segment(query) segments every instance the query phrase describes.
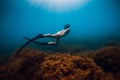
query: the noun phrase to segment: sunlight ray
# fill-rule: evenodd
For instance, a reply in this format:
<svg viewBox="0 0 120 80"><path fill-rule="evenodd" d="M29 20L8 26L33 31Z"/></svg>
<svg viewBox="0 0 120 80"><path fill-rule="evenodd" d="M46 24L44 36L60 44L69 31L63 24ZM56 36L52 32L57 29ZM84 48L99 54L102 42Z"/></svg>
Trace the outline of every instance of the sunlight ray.
<svg viewBox="0 0 120 80"><path fill-rule="evenodd" d="M35 5L44 9L48 9L46 10L51 11L60 12L69 11L81 8L81 7L90 1L91 0L29 0L29 2L33 5Z"/></svg>

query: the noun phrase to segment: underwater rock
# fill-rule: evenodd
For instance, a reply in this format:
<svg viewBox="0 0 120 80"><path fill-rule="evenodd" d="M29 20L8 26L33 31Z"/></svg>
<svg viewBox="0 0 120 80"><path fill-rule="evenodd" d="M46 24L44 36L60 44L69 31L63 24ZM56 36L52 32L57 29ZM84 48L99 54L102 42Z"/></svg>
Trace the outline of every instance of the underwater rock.
<svg viewBox="0 0 120 80"><path fill-rule="evenodd" d="M98 63L96 64L100 66L107 72L111 72L115 73L116 72L120 72L120 46L114 46L110 47L105 47L99 50L95 51L94 55L95 53L94 59L95 63Z"/></svg>
<svg viewBox="0 0 120 80"><path fill-rule="evenodd" d="M114 77L118 77L116 78L120 80L120 46L111 46L109 47L105 47L94 52L94 57L93 58L96 64L102 67L105 72L111 72L116 76Z"/></svg>
<svg viewBox="0 0 120 80"><path fill-rule="evenodd" d="M16 55L16 53L12 56L6 64L6 65L3 66L0 71L2 71L2 73L0 75L4 73L5 74L1 77L4 79L9 80L28 80L26 79L31 80L33 80L34 76L33 78L35 72L38 70L41 64L44 60L45 56L48 56L42 52L40 52L36 50L30 50L26 49L19 53L19 55Z"/></svg>
<svg viewBox="0 0 120 80"><path fill-rule="evenodd" d="M87 48L83 46L75 47L73 47L69 46L71 47L60 46L53 48L48 51L52 51L52 53L57 53L55 52L63 53L76 54L86 51L88 51L88 48ZM44 50L47 51L49 50Z"/></svg>
<svg viewBox="0 0 120 80"><path fill-rule="evenodd" d="M120 68L118 62L119 64L118 58L120 59L118 54L120 50L119 47L108 47L96 51L93 53L95 53L94 57L89 57L86 53L86 56L80 55L75 55L63 53L49 54L45 52L36 50L24 49L19 54L14 53L5 65L1 66L0 67L0 80L119 80L120 78L119 70ZM110 67L107 71L108 71L106 74L105 66ZM113 73L116 72L116 74ZM110 61L109 59L110 57ZM103 60L101 60L102 58ZM102 61L104 60L104 62ZM107 57L109 58L106 58Z"/></svg>

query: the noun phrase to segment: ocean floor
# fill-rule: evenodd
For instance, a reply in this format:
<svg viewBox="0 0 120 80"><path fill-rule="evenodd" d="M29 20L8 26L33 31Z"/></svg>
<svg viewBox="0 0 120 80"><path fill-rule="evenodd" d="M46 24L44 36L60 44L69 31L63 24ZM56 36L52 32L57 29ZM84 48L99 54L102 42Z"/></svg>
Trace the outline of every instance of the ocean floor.
<svg viewBox="0 0 120 80"><path fill-rule="evenodd" d="M12 55L4 65L2 63L0 66L0 80L120 80L120 46L107 46L109 47L104 47L100 49L92 51L87 50L81 51L80 49L76 49L72 48L68 50L67 48L65 52L64 49L60 49L59 51L55 53L55 52L46 51L31 49L23 49L19 54L15 53Z"/></svg>

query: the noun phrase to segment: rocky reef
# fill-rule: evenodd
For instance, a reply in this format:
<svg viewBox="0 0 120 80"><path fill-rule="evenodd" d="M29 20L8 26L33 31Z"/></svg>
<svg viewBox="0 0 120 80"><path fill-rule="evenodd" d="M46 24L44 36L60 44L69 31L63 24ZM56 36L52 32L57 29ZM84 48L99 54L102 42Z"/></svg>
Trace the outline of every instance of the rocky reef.
<svg viewBox="0 0 120 80"><path fill-rule="evenodd" d="M58 52L54 54L49 54L48 52L35 50L28 49L24 49L18 54L14 53L10 58L6 64L0 66L0 80L120 80L120 46L113 46L109 47L105 47L101 49L91 52L93 53L87 54L85 52L81 54L80 51L77 54L63 53ZM77 52L76 50L75 53ZM86 55L83 55L84 54Z"/></svg>

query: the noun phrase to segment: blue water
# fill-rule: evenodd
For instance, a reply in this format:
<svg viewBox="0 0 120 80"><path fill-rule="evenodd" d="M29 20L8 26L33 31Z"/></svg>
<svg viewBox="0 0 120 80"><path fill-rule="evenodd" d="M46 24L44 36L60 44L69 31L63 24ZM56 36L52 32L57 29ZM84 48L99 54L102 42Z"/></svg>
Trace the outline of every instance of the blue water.
<svg viewBox="0 0 120 80"><path fill-rule="evenodd" d="M64 45L69 47L72 46L76 47L77 46L86 46L90 48L102 47L103 46L108 42L111 40L116 41L120 41L120 32L119 34L120 28L120 1L118 0L90 0L90 2L86 4L82 7L78 9L66 12L62 12L60 13L49 11L40 7L35 7L37 6L32 5L26 0L0 0L0 54L10 54L16 50L16 49L21 47L26 41L22 36L27 36L31 38L35 36L40 33L54 33L62 29L65 24L70 24L71 26L71 30L70 34L64 37L60 40L60 45ZM33 47L33 45L34 45L34 48L39 46L40 45L36 45L33 44L31 45L29 45L29 47Z"/></svg>

